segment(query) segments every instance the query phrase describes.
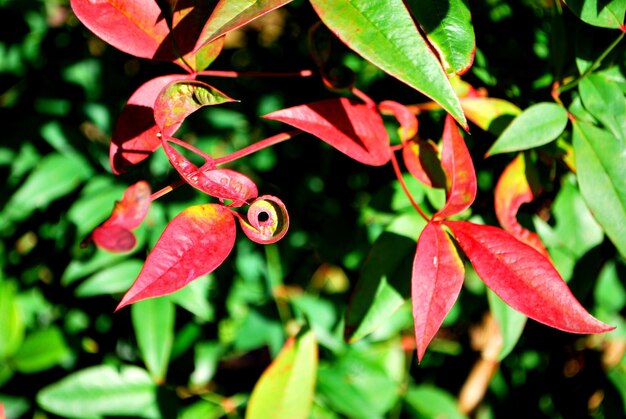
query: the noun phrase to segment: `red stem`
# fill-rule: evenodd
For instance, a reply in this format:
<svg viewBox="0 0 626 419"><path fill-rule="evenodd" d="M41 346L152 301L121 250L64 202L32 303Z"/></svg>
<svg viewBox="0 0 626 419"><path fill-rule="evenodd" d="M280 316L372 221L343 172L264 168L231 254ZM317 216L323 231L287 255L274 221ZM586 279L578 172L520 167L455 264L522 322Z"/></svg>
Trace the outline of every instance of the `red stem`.
<svg viewBox="0 0 626 419"><path fill-rule="evenodd" d="M280 133L271 137L261 140L242 149L225 156L215 159L214 162L217 165L225 164L243 157L265 148L269 147L292 138L303 132L299 130L294 130L288 132Z"/></svg>
<svg viewBox="0 0 626 419"><path fill-rule="evenodd" d="M354 95L360 99L368 106L374 108L376 108L376 103L373 99L363 92L357 88L356 87L352 87L351 91Z"/></svg>
<svg viewBox="0 0 626 419"><path fill-rule="evenodd" d="M190 144L174 137L168 137L167 140L189 150L196 154L197 154L202 157L208 162L213 160L211 156L201 150Z"/></svg>
<svg viewBox="0 0 626 419"><path fill-rule="evenodd" d="M242 72L232 71L210 70L205 70L195 73L198 75L204 76L223 77L235 78L238 77L308 77L313 75L313 70L303 70L295 72Z"/></svg>
<svg viewBox="0 0 626 419"><path fill-rule="evenodd" d="M413 198L409 191L407 186L403 179L401 171L397 160L394 153L391 153L391 159L392 165L397 178L399 181L404 192L413 206L422 217L428 222L430 219L424 212Z"/></svg>

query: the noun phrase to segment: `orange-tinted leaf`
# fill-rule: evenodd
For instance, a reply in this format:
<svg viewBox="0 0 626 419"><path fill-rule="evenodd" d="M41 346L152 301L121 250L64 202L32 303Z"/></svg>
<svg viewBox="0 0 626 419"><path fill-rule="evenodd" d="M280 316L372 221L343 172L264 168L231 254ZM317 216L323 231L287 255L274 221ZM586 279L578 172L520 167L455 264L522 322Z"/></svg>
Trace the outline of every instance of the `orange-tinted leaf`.
<svg viewBox="0 0 626 419"><path fill-rule="evenodd" d="M194 58L194 66L197 71L201 71L209 67L212 62L218 57L222 50L224 46L225 40L225 36L222 36L206 44L195 53Z"/></svg>
<svg viewBox="0 0 626 419"><path fill-rule="evenodd" d="M408 171L418 180L428 186L439 188L445 188L446 184L446 177L439 158L437 145L430 140L426 141L416 138L412 140L404 142L402 150L403 160Z"/></svg>
<svg viewBox="0 0 626 419"><path fill-rule="evenodd" d="M462 108L468 120L472 122L482 129L493 133L499 135L513 118L522 112L520 108L513 104L502 99L486 97L477 97L471 95L460 100Z"/></svg>
<svg viewBox="0 0 626 419"><path fill-rule="evenodd" d="M281 121L316 136L350 157L364 164L376 166L383 165L389 161L390 157L389 140L381 116L369 106L351 101L346 98L340 98L321 101L280 110L264 116L264 118Z"/></svg>
<svg viewBox="0 0 626 419"><path fill-rule="evenodd" d="M591 316L577 300L559 274L547 258L530 246L518 240L508 233L496 227L481 225L463 221L447 221L443 223L449 227L480 278L504 301L514 309L537 321L560 330L575 333L602 333L614 329Z"/></svg>
<svg viewBox="0 0 626 419"><path fill-rule="evenodd" d="M510 233L515 237L533 247L549 259L549 255L538 235L526 229L520 225L516 217L518 211L522 204L531 202L540 189L538 182L538 178L533 166L527 165L525 155L520 153L507 167L502 174L495 188L495 211L499 222L503 229Z"/></svg>
<svg viewBox="0 0 626 419"><path fill-rule="evenodd" d="M198 47L244 25L257 18L271 11L288 3L293 0L248 0L244 1L220 0L205 24L198 41Z"/></svg>
<svg viewBox="0 0 626 419"><path fill-rule="evenodd" d="M125 192L121 201L117 201L110 217L92 232L91 238L97 246L112 252L124 252L132 250L136 243L136 239L131 230L139 226L147 214L149 208L151 203L151 189L148 183L144 181L140 181L135 184L130 186Z"/></svg>
<svg viewBox="0 0 626 419"><path fill-rule="evenodd" d="M418 359L420 362L428 345L440 327L445 317L454 304L459 294L464 278L464 265L458 254L454 244L439 224L431 222L424 229L419 238L412 271L412 301L414 324Z"/></svg>
<svg viewBox="0 0 626 419"><path fill-rule="evenodd" d="M474 168L471 157L454 119L448 114L445 121L443 134L442 155L442 166L447 178L447 201L443 208L438 211L434 217L438 219L443 219L459 213L468 208L473 202L476 196L477 190L477 183Z"/></svg>
<svg viewBox="0 0 626 419"><path fill-rule="evenodd" d="M124 173L126 168L144 160L162 144L157 135L159 131L154 118L154 105L157 98L164 87L173 81L182 80L189 77L184 75L169 75L153 79L143 84L130 98L119 116L112 135L110 150L110 161L112 169L115 174ZM171 127L172 131L178 127Z"/></svg>
<svg viewBox="0 0 626 419"><path fill-rule="evenodd" d="M409 110L406 106L394 101L384 101L379 104L379 109L382 113L389 114L393 114L400 124L398 131L399 136L402 142L409 140L416 136L418 131L418 120L414 113Z"/></svg>
<svg viewBox="0 0 626 419"><path fill-rule="evenodd" d="M257 197L258 193L257 187L253 181L241 173L228 169L217 169L211 160L200 168L189 161L172 146L168 142L169 137L163 134L162 139L163 148L170 162L186 182L195 188L207 194L222 200L227 199L233 201L231 206L240 206Z"/></svg>
<svg viewBox="0 0 626 419"><path fill-rule="evenodd" d="M165 86L157 97L154 106L154 116L157 126L159 126L164 134L172 135L184 120L189 115L202 107L220 104L234 101L234 100L206 83L194 80L175 80Z"/></svg>
<svg viewBox="0 0 626 419"><path fill-rule="evenodd" d="M205 204L189 207L171 220L147 258L139 276L118 305L116 310L140 300L169 294L183 287L193 280L214 270L224 261L233 248L236 234L234 218L230 210L219 204Z"/></svg>
<svg viewBox="0 0 626 419"><path fill-rule="evenodd" d="M287 232L289 225L289 218L288 213L284 204L281 200L273 196L268 195L264 195L257 198L249 207L247 213L247 220L240 216L238 218L242 229L248 238L255 242L263 244L268 244L273 243L281 239Z"/></svg>

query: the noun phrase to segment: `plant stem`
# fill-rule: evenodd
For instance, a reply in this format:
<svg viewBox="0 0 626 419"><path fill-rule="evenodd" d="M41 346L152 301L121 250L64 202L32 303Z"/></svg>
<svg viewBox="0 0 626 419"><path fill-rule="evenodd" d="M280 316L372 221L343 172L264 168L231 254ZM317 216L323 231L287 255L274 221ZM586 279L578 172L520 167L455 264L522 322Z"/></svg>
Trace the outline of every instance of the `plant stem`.
<svg viewBox="0 0 626 419"><path fill-rule="evenodd" d="M368 106L374 108L376 108L376 102L366 94L357 88L356 87L352 87L351 92L357 97L363 101Z"/></svg>
<svg viewBox="0 0 626 419"><path fill-rule="evenodd" d="M572 81L568 83L557 88L557 92L561 93L571 89L577 86L582 80L588 76L600 66L602 62L608 55L620 42L626 34L626 32L622 32L600 55L581 75Z"/></svg>
<svg viewBox="0 0 626 419"><path fill-rule="evenodd" d="M314 74L312 70L304 70L293 72L243 72L233 71L211 70L206 70L195 73L201 76L224 77L230 78L245 77L309 77Z"/></svg>
<svg viewBox="0 0 626 419"><path fill-rule="evenodd" d="M212 161L213 160L211 156L201 150L190 144L174 137L168 137L167 140L180 146L202 157L208 162Z"/></svg>
<svg viewBox="0 0 626 419"><path fill-rule="evenodd" d="M393 168L397 178L400 183L402 188L409 200L413 206L422 217L428 222L430 219L424 212L413 198L409 191L407 186L403 179L401 171L397 160L393 151L391 155L391 160Z"/></svg>
<svg viewBox="0 0 626 419"><path fill-rule="evenodd" d="M303 132L300 130L295 130L286 132L275 135L259 141L233 153L216 159L214 161L216 165L220 165L225 164L243 157L265 148L269 147L292 138Z"/></svg>

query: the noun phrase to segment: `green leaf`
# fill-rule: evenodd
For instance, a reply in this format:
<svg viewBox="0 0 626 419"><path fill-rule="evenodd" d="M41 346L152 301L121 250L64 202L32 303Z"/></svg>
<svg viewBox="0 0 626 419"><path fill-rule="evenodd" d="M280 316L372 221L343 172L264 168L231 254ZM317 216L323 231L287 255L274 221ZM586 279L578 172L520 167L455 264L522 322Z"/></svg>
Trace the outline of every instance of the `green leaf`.
<svg viewBox="0 0 626 419"><path fill-rule="evenodd" d="M413 413L413 417L426 418L462 419L467 417L458 410L456 398L444 390L427 384L416 386L411 386L408 390L405 396L405 402Z"/></svg>
<svg viewBox="0 0 626 419"><path fill-rule="evenodd" d="M562 133L566 126L568 121L567 112L563 107L553 103L542 102L531 106L513 120L487 152L486 156L502 153L525 150L547 144L554 140Z"/></svg>
<svg viewBox="0 0 626 419"><path fill-rule="evenodd" d="M106 415L113 416L137 416L147 418L155 418L160 417L158 409L156 393L156 385L145 370L134 366L123 366L119 369L108 365L101 365L81 370L67 376L61 380L42 389L37 395L37 403L45 410L63 417L84 419L93 418L101 418Z"/></svg>
<svg viewBox="0 0 626 419"><path fill-rule="evenodd" d="M502 346L498 355L498 361L501 361L512 351L519 340L526 324L527 317L523 314L515 310L509 306L492 291L488 288L487 293L490 310L494 317L498 325L500 334L502 338Z"/></svg>
<svg viewBox="0 0 626 419"><path fill-rule="evenodd" d="M52 326L49 328L35 331L27 336L20 348L13 357L13 361L16 369L22 373L29 374L46 370L59 364L70 356L71 352L66 343L61 331L58 327Z"/></svg>
<svg viewBox="0 0 626 419"><path fill-rule="evenodd" d="M171 301L193 314L200 319L206 322L214 320L214 309L209 300L209 289L211 285L211 277L207 275L194 280L185 287L173 293L166 297Z"/></svg>
<svg viewBox="0 0 626 419"><path fill-rule="evenodd" d="M452 0L443 2L439 0L408 0L407 5L421 26L428 39L437 51L447 73L463 74L469 69L474 59L475 45L474 31L471 22L471 16L467 0Z"/></svg>
<svg viewBox="0 0 626 419"><path fill-rule="evenodd" d="M591 74L579 82L579 91L584 107L615 136L626 142L626 99L622 91L616 83L597 74Z"/></svg>
<svg viewBox="0 0 626 419"><path fill-rule="evenodd" d="M464 127L468 126L458 99L439 61L426 41L422 38L402 0L311 0L312 5L323 22L348 46L373 64L434 100L455 118Z"/></svg>
<svg viewBox="0 0 626 419"><path fill-rule="evenodd" d="M21 311L17 301L17 287L15 282L0 279L0 361L4 358L12 356L18 349L22 343L24 338L24 323Z"/></svg>
<svg viewBox="0 0 626 419"><path fill-rule="evenodd" d="M410 296L410 277L412 261L412 256L416 248L415 241L402 236L390 233L383 233L374 244L366 260L361 269L361 276L352 295L346 316L345 335L352 341L356 341L371 333L387 321L390 316L401 307Z"/></svg>
<svg viewBox="0 0 626 419"><path fill-rule="evenodd" d="M626 181L626 175L624 161L626 161L626 148L624 143L607 131L588 124L575 122L573 140L578 180L581 192L589 208L607 235L615 245L622 256L626 256Z"/></svg>
<svg viewBox="0 0 626 419"><path fill-rule="evenodd" d="M606 28L621 28L624 23L624 18L626 10L626 0L566 0L566 4L573 13L583 21L591 25Z"/></svg>
<svg viewBox="0 0 626 419"><path fill-rule="evenodd" d="M505 100L496 98L484 97L466 97L461 100L461 105L468 119L482 129L499 136L511 120L523 112L515 105Z"/></svg>
<svg viewBox="0 0 626 419"><path fill-rule="evenodd" d="M168 366L173 342L174 334L175 311L173 303L163 298L156 298L141 301L136 303L131 306L131 315L137 341L143 361L154 380L159 384L164 382Z"/></svg>
<svg viewBox="0 0 626 419"><path fill-rule="evenodd" d="M84 281L76 288L75 293L76 297L90 297L100 295L107 295L124 292L130 287L142 268L143 263L136 259L130 259L103 269L88 278Z"/></svg>
<svg viewBox="0 0 626 419"><path fill-rule="evenodd" d="M626 304L626 289L620 280L620 273L618 267L614 261L610 261L601 269L594 291L596 306L601 307L603 311L612 312L620 312Z"/></svg>
<svg viewBox="0 0 626 419"><path fill-rule="evenodd" d="M250 397L246 414L246 418L283 418L287 419L308 418L313 401L315 386L318 352L317 341L313 332L308 332L296 340L292 338L288 340L278 356L265 371L255 386Z"/></svg>

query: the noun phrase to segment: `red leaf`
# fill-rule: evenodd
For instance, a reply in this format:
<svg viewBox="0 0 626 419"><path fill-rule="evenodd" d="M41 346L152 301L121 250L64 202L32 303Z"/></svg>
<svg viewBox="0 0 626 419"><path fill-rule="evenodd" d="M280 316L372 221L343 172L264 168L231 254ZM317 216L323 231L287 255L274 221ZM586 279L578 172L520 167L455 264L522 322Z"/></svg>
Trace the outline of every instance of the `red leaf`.
<svg viewBox="0 0 626 419"><path fill-rule="evenodd" d="M316 136L350 157L364 164L376 166L383 165L390 160L390 152L388 136L381 117L375 110L366 105L354 102L346 98L340 98L321 101L280 110L264 116L264 118L281 121Z"/></svg>
<svg viewBox="0 0 626 419"><path fill-rule="evenodd" d="M177 1L174 9L171 13L173 31L171 33L162 10L154 0L97 0L71 0L72 9L80 21L95 34L109 44L125 52L138 57L176 62L183 67L188 67L178 59L180 55L193 59L193 54L188 54L193 50L209 11L208 4L198 7L200 3L189 0L183 0Z"/></svg>
<svg viewBox="0 0 626 419"><path fill-rule="evenodd" d="M444 188L446 185L446 177L439 159L437 145L430 140L426 141L417 138L403 143L402 152L404 164L409 172L418 180L428 186L438 188Z"/></svg>
<svg viewBox="0 0 626 419"><path fill-rule="evenodd" d="M477 183L474 168L471 157L454 119L449 115L447 115L444 127L443 135L442 154L442 166L447 177L449 186L447 189L447 200L445 206L434 215L433 219L443 219L459 213L468 208L473 202L476 196L477 190Z"/></svg>
<svg viewBox="0 0 626 419"><path fill-rule="evenodd" d="M418 359L420 362L428 345L440 327L447 314L454 304L459 294L464 278L464 266L454 244L439 224L431 222L426 225L419 238L413 264L412 279L412 303Z"/></svg>
<svg viewBox="0 0 626 419"><path fill-rule="evenodd" d="M533 166L527 166L524 154L519 154L506 168L502 174L495 188L495 209L496 215L500 224L504 230L510 233L519 240L533 247L549 259L549 254L538 235L526 229L520 225L516 217L518 211L522 204L531 202L539 190L540 186Z"/></svg>
<svg viewBox="0 0 626 419"><path fill-rule="evenodd" d="M250 206L247 212L247 220L237 214L242 229L248 238L257 243L266 244L274 243L282 238L287 232L289 225L289 217L284 203L279 199L273 196L268 195L264 195L257 198Z"/></svg>
<svg viewBox="0 0 626 419"><path fill-rule="evenodd" d="M409 110L406 106L394 101L384 101L379 104L379 110L385 114L393 114L400 124L400 129L397 131L402 142L409 140L416 136L418 131L418 121L414 113Z"/></svg>
<svg viewBox="0 0 626 419"><path fill-rule="evenodd" d="M153 79L145 83L131 96L117 121L112 137L110 149L110 161L114 174L122 174L127 167L139 163L145 159L160 146L161 142L157 135L160 131L156 124L154 117L154 105L157 98L165 86L174 81L188 79L189 76L181 75L169 75ZM176 126L171 128L175 130Z"/></svg>
<svg viewBox="0 0 626 419"><path fill-rule="evenodd" d="M151 203L151 189L148 183L144 181L140 181L135 184L130 186L125 192L121 201L117 201L110 217L92 232L91 238L97 246L112 252L124 252L132 250L136 243L136 239L131 230L139 226L147 214L149 208Z"/></svg>
<svg viewBox="0 0 626 419"><path fill-rule="evenodd" d="M514 309L537 321L561 330L574 333L597 333L606 332L614 329L591 316L576 299L549 260L535 249L516 239L508 233L496 227L475 224L463 221L445 221L444 224L450 228L461 247L471 262L480 278L503 300Z"/></svg>
<svg viewBox="0 0 626 419"><path fill-rule="evenodd" d="M208 162L200 168L196 166L188 160L167 142L172 138L163 134L162 139L163 148L170 162L177 171L186 182L195 188L207 194L222 200L226 199L233 200L231 206L240 206L257 197L258 191L256 186L253 181L241 173L228 169L216 169L212 161Z"/></svg>
<svg viewBox="0 0 626 419"><path fill-rule="evenodd" d="M219 204L205 204L189 207L171 220L147 258L139 276L118 305L116 310L140 300L169 294L183 287L193 280L214 270L221 265L233 248L236 234L234 218L230 210Z"/></svg>

